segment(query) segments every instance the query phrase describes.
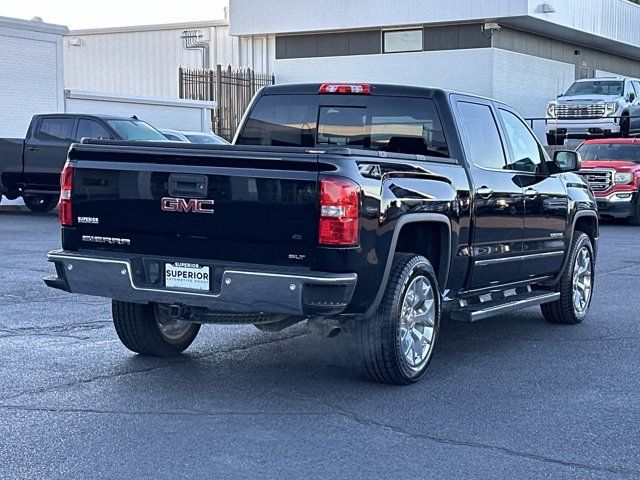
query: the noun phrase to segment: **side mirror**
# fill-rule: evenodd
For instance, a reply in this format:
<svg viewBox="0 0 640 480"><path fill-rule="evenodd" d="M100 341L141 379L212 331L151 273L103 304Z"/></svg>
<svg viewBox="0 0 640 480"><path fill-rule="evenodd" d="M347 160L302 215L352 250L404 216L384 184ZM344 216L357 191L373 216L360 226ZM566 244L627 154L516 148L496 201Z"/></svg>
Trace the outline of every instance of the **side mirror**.
<svg viewBox="0 0 640 480"><path fill-rule="evenodd" d="M582 161L581 156L578 152L572 151L563 150L559 150L554 153L554 162L558 168L562 172L569 172L576 171L580 170Z"/></svg>
<svg viewBox="0 0 640 480"><path fill-rule="evenodd" d="M629 102L631 102L635 101L636 97L635 93L630 93L629 96Z"/></svg>

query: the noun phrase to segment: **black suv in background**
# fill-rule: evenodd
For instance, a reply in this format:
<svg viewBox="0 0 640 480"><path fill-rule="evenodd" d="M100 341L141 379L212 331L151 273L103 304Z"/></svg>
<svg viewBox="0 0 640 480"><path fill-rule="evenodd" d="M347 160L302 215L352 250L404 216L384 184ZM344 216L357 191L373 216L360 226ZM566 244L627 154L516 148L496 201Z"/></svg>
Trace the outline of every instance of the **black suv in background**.
<svg viewBox="0 0 640 480"><path fill-rule="evenodd" d="M596 204L588 185L574 171L579 168L579 154L559 151L551 161L526 123L511 107L493 100L436 89L387 85L351 84L303 84L267 87L256 95L241 125L233 146L209 146L89 140L72 146L62 177L62 250L49 252L58 275L45 279L48 285L65 291L113 298L113 325L124 345L136 353L155 355L179 354L191 344L203 323L250 323L265 331L278 331L305 319L315 330L331 336L344 329L355 334L367 373L377 381L398 384L414 382L424 374L433 354L443 311L458 321L474 321L538 304L549 322L575 324L584 321L592 298L598 231Z"/></svg>
<svg viewBox="0 0 640 480"><path fill-rule="evenodd" d="M166 141L167 137L147 123L134 118L98 115L71 114L34 115L28 129L26 139L0 138L0 200L3 195L12 200L22 196L26 205L30 210L38 212L50 211L57 205L60 192L59 179L71 143L79 141L83 138L158 141Z"/></svg>

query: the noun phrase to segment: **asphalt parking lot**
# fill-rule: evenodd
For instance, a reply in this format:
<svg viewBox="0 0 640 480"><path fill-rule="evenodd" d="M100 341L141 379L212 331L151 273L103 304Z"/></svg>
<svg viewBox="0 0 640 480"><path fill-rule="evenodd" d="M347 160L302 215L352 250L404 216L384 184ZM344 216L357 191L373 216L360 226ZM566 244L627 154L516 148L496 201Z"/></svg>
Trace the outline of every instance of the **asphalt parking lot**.
<svg viewBox="0 0 640 480"><path fill-rule="evenodd" d="M445 323L428 376L417 385L403 388L377 385L363 379L348 336L325 340L298 326L278 334L266 334L252 327L204 327L194 345L182 357L171 359L140 358L127 351L118 341L110 320L110 302L106 299L75 296L46 288L41 278L54 272L45 255L60 243L56 214L38 215L26 212L0 212L0 478L149 478L158 479L203 478L565 478L588 479L640 478L640 254L640 230L620 224L602 225L594 301L587 321L579 326L549 325L535 309L473 324Z"/></svg>

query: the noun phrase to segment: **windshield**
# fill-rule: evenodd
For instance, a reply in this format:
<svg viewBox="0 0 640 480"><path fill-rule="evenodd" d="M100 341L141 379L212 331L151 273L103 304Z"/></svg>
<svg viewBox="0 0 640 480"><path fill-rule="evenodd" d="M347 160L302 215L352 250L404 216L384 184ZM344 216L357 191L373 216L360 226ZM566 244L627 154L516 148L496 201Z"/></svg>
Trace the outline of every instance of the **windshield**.
<svg viewBox="0 0 640 480"><path fill-rule="evenodd" d="M358 98L356 106L342 96L299 95L265 95L258 100L236 142L240 145L289 146L295 147L338 146L399 153L448 157L449 153L440 121L434 102L430 99L401 97L374 97Z"/></svg>
<svg viewBox="0 0 640 480"><path fill-rule="evenodd" d="M640 163L640 144L620 144L613 143L609 144L583 144L578 150L582 157L583 161L627 161L636 163Z"/></svg>
<svg viewBox="0 0 640 480"><path fill-rule="evenodd" d="M123 140L138 140L161 141L166 141L167 137L150 125L142 121L131 119L121 120L107 120L108 125L115 130L119 137Z"/></svg>
<svg viewBox="0 0 640 480"><path fill-rule="evenodd" d="M569 88L564 96L589 95L608 95L623 96L624 82L620 81L603 81L593 80L595 81L576 82Z"/></svg>
<svg viewBox="0 0 640 480"><path fill-rule="evenodd" d="M164 136L166 136L169 140L174 141L181 142L185 142L181 138L176 135L169 133L165 132L162 132Z"/></svg>
<svg viewBox="0 0 640 480"><path fill-rule="evenodd" d="M186 138L192 143L201 144L229 144L226 140L216 136L205 134L185 134Z"/></svg>

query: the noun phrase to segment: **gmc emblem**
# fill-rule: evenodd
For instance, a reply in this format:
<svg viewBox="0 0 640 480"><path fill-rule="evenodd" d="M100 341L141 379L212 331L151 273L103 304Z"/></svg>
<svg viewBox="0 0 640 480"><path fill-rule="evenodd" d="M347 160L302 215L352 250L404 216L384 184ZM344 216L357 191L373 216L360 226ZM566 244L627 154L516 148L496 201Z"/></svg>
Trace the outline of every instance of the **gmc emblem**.
<svg viewBox="0 0 640 480"><path fill-rule="evenodd" d="M186 213L189 212L193 213L212 214L214 213L214 200L198 199L191 199L187 200L180 198L163 197L161 201L161 210L169 212L182 212Z"/></svg>

